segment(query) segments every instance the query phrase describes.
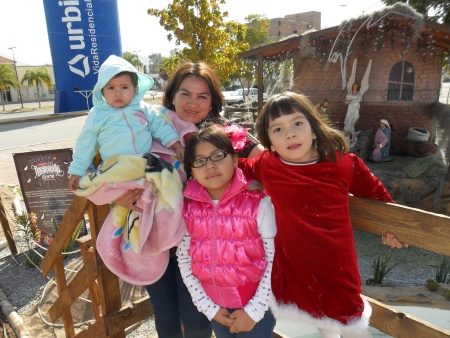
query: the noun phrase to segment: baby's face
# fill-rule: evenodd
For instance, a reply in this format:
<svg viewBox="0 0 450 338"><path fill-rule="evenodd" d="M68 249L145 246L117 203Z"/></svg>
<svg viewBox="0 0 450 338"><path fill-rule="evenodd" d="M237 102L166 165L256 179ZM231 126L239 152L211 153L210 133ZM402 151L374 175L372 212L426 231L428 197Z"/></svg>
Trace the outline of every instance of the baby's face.
<svg viewBox="0 0 450 338"><path fill-rule="evenodd" d="M132 83L131 78L128 74L123 74L123 75L110 79L107 84L103 87L102 92L105 99L108 104L116 108L122 108L130 104L134 97L137 92L138 88L134 88Z"/></svg>

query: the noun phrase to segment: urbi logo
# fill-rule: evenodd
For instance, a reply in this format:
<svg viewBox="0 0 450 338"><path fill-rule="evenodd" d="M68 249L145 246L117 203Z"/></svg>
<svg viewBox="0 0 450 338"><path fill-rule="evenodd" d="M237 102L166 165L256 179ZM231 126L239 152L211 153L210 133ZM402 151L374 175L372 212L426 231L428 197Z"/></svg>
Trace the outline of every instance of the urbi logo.
<svg viewBox="0 0 450 338"><path fill-rule="evenodd" d="M71 50L80 50L85 49L84 33L80 7L79 9L80 4L78 0L68 0L66 1L59 1L58 5L64 8L64 15L61 19L66 25ZM89 58L82 54L78 54L68 62L69 68L71 72L84 78L90 73ZM90 2L90 0L86 0L84 1Z"/></svg>
<svg viewBox="0 0 450 338"><path fill-rule="evenodd" d="M70 71L84 78L90 73L89 61L88 57L81 54L77 54L73 59L68 62Z"/></svg>

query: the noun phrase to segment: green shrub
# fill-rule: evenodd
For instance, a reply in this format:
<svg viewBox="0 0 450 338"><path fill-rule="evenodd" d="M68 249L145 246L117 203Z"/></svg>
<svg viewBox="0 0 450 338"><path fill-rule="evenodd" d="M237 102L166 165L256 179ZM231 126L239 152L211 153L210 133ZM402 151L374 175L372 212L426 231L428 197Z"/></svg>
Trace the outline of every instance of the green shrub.
<svg viewBox="0 0 450 338"><path fill-rule="evenodd" d="M379 256L376 260L375 259L372 265L373 269L373 278L368 280L365 284L372 285L381 285L383 281L383 280L389 272L393 270L399 263L400 262L397 262L391 266L389 266L389 265L393 252L391 247L386 254L383 261L381 261Z"/></svg>
<svg viewBox="0 0 450 338"><path fill-rule="evenodd" d="M450 301L450 290L446 290L443 294L446 299L446 300Z"/></svg>
<svg viewBox="0 0 450 338"><path fill-rule="evenodd" d="M63 253L67 253L73 250L73 249L78 238L80 234L81 229L83 225L84 220L82 220L77 226L71 237L66 244L63 250ZM52 218L53 226L55 233L58 231L59 227L54 218Z"/></svg>
<svg viewBox="0 0 450 338"><path fill-rule="evenodd" d="M438 290L440 286L439 285L435 280L431 279L427 279L426 284L426 288L430 291L436 291Z"/></svg>
<svg viewBox="0 0 450 338"><path fill-rule="evenodd" d="M23 213L22 215L17 215L15 221L15 222L18 226L18 232L22 234L22 237L27 244L28 248L31 249L33 245L32 245L33 240L36 240L35 235L30 225L29 217L28 217L27 213Z"/></svg>
<svg viewBox="0 0 450 338"><path fill-rule="evenodd" d="M447 285L450 281L450 266L447 262L445 256L443 256L441 263L437 266L436 271L436 282L439 283L447 283Z"/></svg>
<svg viewBox="0 0 450 338"><path fill-rule="evenodd" d="M23 254L25 255L25 259L22 261L21 265L22 265L28 268L39 266L39 265L41 261L41 257L34 251L29 251L27 255L27 253Z"/></svg>

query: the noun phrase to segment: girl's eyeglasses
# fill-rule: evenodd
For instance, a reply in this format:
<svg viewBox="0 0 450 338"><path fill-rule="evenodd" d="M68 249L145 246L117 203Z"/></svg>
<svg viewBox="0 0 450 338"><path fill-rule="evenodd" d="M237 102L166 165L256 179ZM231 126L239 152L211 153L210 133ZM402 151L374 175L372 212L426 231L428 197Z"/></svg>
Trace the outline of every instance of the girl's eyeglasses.
<svg viewBox="0 0 450 338"><path fill-rule="evenodd" d="M207 164L207 160L209 159L213 162L216 162L221 160L225 158L229 152L225 151L221 151L216 153L215 153L208 157L200 158L193 161L192 162L192 166L193 168L197 168L205 166Z"/></svg>

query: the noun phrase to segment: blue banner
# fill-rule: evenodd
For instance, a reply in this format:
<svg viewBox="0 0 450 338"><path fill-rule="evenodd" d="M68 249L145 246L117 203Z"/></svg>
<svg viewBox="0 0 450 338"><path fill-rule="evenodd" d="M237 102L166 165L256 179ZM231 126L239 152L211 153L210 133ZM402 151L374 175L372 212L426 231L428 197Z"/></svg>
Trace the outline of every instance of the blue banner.
<svg viewBox="0 0 450 338"><path fill-rule="evenodd" d="M56 85L55 98L55 113L61 113L87 110L92 107L91 94L98 77L98 72L101 64L112 54L122 56L117 0L43 0Z"/></svg>

